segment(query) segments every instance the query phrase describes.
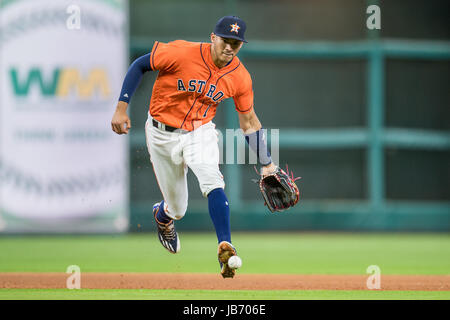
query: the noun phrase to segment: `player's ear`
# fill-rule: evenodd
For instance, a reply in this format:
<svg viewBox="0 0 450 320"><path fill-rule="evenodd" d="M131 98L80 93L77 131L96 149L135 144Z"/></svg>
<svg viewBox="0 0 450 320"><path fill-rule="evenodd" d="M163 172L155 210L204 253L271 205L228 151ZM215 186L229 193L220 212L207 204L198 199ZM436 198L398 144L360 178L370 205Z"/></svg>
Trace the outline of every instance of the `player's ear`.
<svg viewBox="0 0 450 320"><path fill-rule="evenodd" d="M210 36L210 39L212 43L214 42L216 35L212 32Z"/></svg>

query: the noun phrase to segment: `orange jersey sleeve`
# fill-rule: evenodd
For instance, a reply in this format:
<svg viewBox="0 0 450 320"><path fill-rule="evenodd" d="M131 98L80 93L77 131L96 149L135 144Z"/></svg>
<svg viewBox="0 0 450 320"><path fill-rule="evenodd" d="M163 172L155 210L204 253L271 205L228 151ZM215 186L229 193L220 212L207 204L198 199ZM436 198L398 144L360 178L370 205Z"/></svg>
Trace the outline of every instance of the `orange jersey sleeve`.
<svg viewBox="0 0 450 320"><path fill-rule="evenodd" d="M243 70L241 83L240 83L235 95L233 98L235 105L235 109L240 113L246 113L250 112L253 108L254 100L254 95L252 85L252 80L250 75L244 66L242 65Z"/></svg>
<svg viewBox="0 0 450 320"><path fill-rule="evenodd" d="M157 41L155 41L150 59L150 65L152 70L167 71L167 72L174 71L180 66L183 55L180 54L180 51L183 47L184 41L179 40L168 43L164 43Z"/></svg>

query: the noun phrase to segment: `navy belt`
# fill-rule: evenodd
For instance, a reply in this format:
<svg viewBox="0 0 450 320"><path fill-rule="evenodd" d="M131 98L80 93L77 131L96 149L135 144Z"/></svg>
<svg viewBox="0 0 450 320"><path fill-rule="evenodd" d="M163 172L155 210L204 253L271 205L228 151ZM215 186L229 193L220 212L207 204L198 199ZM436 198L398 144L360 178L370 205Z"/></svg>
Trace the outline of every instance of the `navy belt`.
<svg viewBox="0 0 450 320"><path fill-rule="evenodd" d="M152 119L153 126L161 130L167 131L170 132L175 132L173 131L180 129L178 128L172 127L164 124L155 120L156 119Z"/></svg>

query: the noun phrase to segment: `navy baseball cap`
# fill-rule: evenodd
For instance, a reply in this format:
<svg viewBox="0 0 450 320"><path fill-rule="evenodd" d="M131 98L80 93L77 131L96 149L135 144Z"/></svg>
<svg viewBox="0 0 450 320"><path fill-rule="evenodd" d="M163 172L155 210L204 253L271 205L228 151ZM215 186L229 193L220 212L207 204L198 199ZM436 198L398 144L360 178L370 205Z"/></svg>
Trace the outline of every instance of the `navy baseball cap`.
<svg viewBox="0 0 450 320"><path fill-rule="evenodd" d="M244 34L246 30L246 24L243 20L236 16L225 16L218 20L214 30L214 34L224 38L230 38L239 40L247 43L244 37Z"/></svg>

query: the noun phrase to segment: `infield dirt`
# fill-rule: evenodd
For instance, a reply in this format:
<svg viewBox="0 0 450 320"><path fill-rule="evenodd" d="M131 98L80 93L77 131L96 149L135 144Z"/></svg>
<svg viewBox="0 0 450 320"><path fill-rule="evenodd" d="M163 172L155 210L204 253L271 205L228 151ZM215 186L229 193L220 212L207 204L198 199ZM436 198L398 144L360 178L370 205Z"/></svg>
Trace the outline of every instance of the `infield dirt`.
<svg viewBox="0 0 450 320"><path fill-rule="evenodd" d="M367 290L366 283L369 275L309 275L265 274L238 274L232 279L224 279L218 274L186 273L81 273L81 288L92 289L181 289L204 290ZM450 275L381 275L381 290L410 290L433 291L450 290ZM62 273L0 273L0 288L37 288L41 289L58 288L66 288L66 283L70 274Z"/></svg>

